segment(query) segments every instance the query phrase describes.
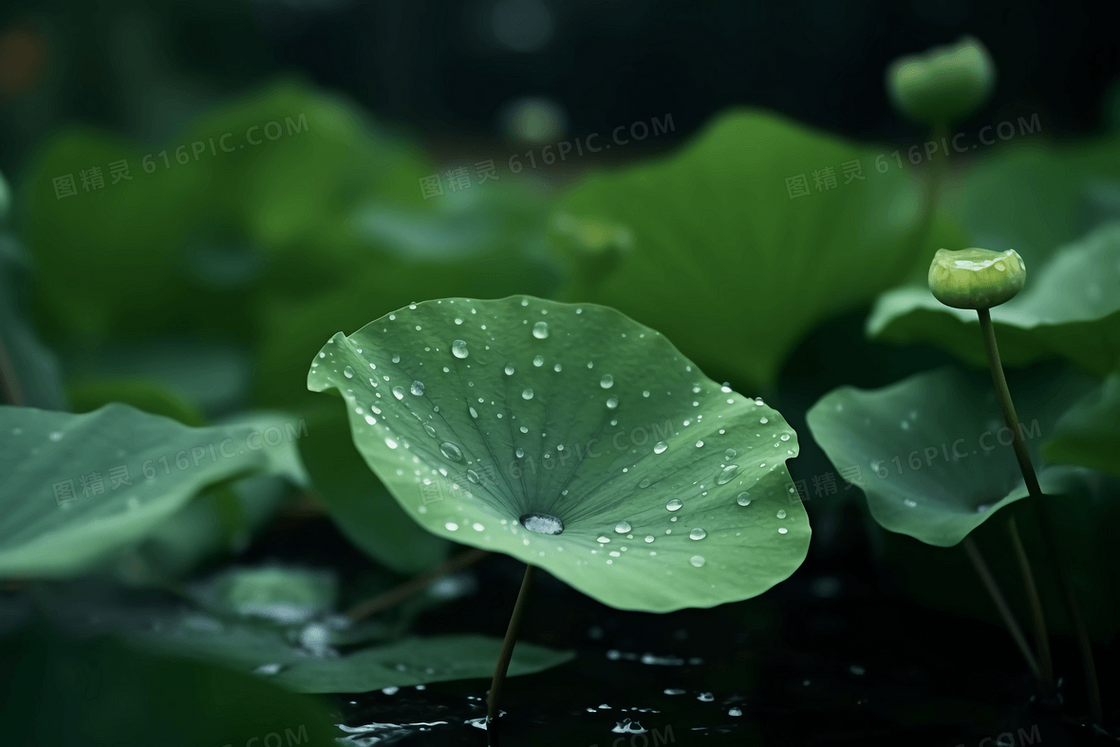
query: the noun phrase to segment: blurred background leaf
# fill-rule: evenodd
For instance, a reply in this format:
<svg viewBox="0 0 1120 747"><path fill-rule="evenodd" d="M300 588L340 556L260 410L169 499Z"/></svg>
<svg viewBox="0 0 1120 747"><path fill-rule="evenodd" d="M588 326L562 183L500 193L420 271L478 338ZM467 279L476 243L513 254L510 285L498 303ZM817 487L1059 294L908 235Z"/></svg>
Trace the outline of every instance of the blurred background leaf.
<svg viewBox="0 0 1120 747"><path fill-rule="evenodd" d="M578 288L590 295L570 298L607 304L664 333L689 356L715 375L743 382L749 391L773 391L779 369L797 342L821 321L857 307L902 279L934 243L919 227L919 193L908 172L892 169L880 174L872 150L768 113L740 109L720 115L682 151L668 158L617 173L593 175L564 196L557 209L560 222L590 220L627 230L633 247L609 277L579 280ZM844 173L857 162L859 174Z"/></svg>

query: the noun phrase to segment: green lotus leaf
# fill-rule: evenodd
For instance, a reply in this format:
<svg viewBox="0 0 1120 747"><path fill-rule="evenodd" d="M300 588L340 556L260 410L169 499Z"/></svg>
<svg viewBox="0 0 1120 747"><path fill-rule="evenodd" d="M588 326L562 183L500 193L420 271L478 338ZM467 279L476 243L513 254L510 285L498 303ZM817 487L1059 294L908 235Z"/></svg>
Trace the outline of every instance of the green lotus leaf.
<svg viewBox="0 0 1120 747"><path fill-rule="evenodd" d="M299 244L306 264L313 252L305 243L324 232L324 224L342 226L357 206L385 199L401 205L424 204L417 179L433 171L415 146L372 123L351 103L295 81L280 81L197 117L164 143L136 143L84 128L65 128L53 134L29 164L22 183L21 220L28 247L42 269L36 292L38 310L50 333L102 341L109 336L142 336L170 329L204 330L228 339L232 333L252 334L250 306L255 291L271 282L272 253Z"/></svg>
<svg viewBox="0 0 1120 747"><path fill-rule="evenodd" d="M1046 497L1040 507L1072 587L1076 589L1081 615L1091 636L1105 646L1120 632L1120 611L1115 603L1115 590L1120 584L1120 548L1114 539L1120 526L1120 507L1103 481L1088 479L1071 493ZM868 530L878 556L905 593L924 607L946 611L953 615L983 619L995 626L1003 625L996 608L962 547L946 548L924 544L908 536L883 530L868 516ZM1076 630L1068 617L1064 593L1053 568L1043 560L1049 556L1034 513L1018 503L1005 511L1016 511L1018 527L1047 616L1047 625L1054 635L1076 636ZM976 543L1021 623L1030 621L1030 607L1023 587L1021 570L1003 520L995 520L979 526L968 536ZM1011 651L1011 640L1001 644Z"/></svg>
<svg viewBox="0 0 1120 747"><path fill-rule="evenodd" d="M187 589L197 606L147 595L125 594L92 586L61 585L43 593L42 603L52 618L83 634L110 634L154 653L203 661L258 675L293 691L308 693L357 693L388 687L399 687L470 678L490 678L502 643L501 639L469 634L388 640L392 627L375 621L355 624L333 612L337 588L337 577L329 571L295 567L267 566L256 568L233 568ZM574 654L519 641L509 670L512 676L535 673L570 661Z"/></svg>
<svg viewBox="0 0 1120 747"><path fill-rule="evenodd" d="M423 530L399 505L371 472L354 445L347 419L338 412L335 417L318 419L313 426L315 435L300 442L301 453L315 491L327 506L330 515L339 529L356 546L383 565L402 573L416 573L431 569L446 557L450 543Z"/></svg>
<svg viewBox="0 0 1120 747"><path fill-rule="evenodd" d="M30 253L35 257L39 271L35 291L38 312L48 333L97 338L168 325L186 308L193 307L190 284L175 257L189 232L206 218L207 183L197 164L178 165L171 154L170 167L165 168L161 158L156 173L146 173L141 161L150 151L85 128L64 128L53 133L29 165L21 187L21 226ZM109 164L127 163L127 178L110 176ZM73 190L59 189L59 180L73 179ZM197 326L199 316L188 317Z"/></svg>
<svg viewBox="0 0 1120 747"><path fill-rule="evenodd" d="M291 484L288 479L263 475L233 481L215 486L188 503L168 520L157 527L133 550L125 553L116 563L117 577L123 582L133 585L164 586L170 580L186 577L205 560L237 553L245 549L257 532L264 527L291 494Z"/></svg>
<svg viewBox="0 0 1120 747"><path fill-rule="evenodd" d="M470 634L412 638L341 653L326 642L333 631L328 624L312 623L291 636L250 625L224 622L197 615L170 620L160 635L141 633L131 639L158 652L220 663L259 675L298 693L359 693L389 687L405 687L452 680L491 677L502 643L502 639ZM517 643L508 676L530 675L565 663L574 657L574 652L558 651L525 642ZM312 647L310 651L302 646L300 641Z"/></svg>
<svg viewBox="0 0 1120 747"><path fill-rule="evenodd" d="M1031 273L1021 294L991 311L1004 364L1018 366L1059 355L1101 376L1111 371L1120 353L1120 275L1116 270L1120 257L1120 204L1115 181L1120 175L1120 147L1107 142L1066 150L1034 146L1012 148L978 164L946 197L968 233L967 243L948 247L979 246L998 251L1016 250ZM900 344L934 343L973 365L984 365L986 359L974 312L947 308L932 297L923 277L880 295L866 324L869 337Z"/></svg>
<svg viewBox="0 0 1120 747"><path fill-rule="evenodd" d="M843 386L825 395L806 413L809 430L844 478L863 489L873 518L888 531L906 534L933 546L953 546L1003 507L1028 495L1011 444L1011 432L1004 423L990 379L982 375L944 368L911 377L893 385L869 392ZM1055 378L1020 394L1012 382L1023 437L1038 466L1037 447L1043 435L1053 433L1054 423L1065 408L1091 385L1088 380L1072 375ZM1039 483L1046 494L1064 493L1077 484L1081 470L1050 465L1038 470Z"/></svg>
<svg viewBox="0 0 1120 747"><path fill-rule="evenodd" d="M315 693L334 692L361 692L388 687L411 686L435 682L474 678L489 678L493 675L494 665L502 646L502 639L476 635L463 634L409 639L384 646L366 648L338 659L322 658L304 659L279 672L275 679L279 683L299 692ZM531 674L564 664L574 658L574 652L559 651L520 641L515 648L507 676Z"/></svg>
<svg viewBox="0 0 1120 747"><path fill-rule="evenodd" d="M805 558L810 535L807 516L791 484L785 461L797 454L796 435L776 410L709 380L662 335L604 306L566 304L518 296L490 302L459 298L411 304L348 335L336 334L312 362L307 386L314 391L336 388L344 397L357 450L406 511L429 531L457 542L504 553L543 568L578 589L616 608L653 611L712 606L757 595L791 575Z"/></svg>
<svg viewBox="0 0 1120 747"><path fill-rule="evenodd" d="M308 356L339 328L354 329L411 301L432 296L498 298L517 292L548 296L556 286L555 271L545 262L544 235L549 202L547 196L529 191L515 195L487 183L486 189L449 194L430 199L424 210L368 204L354 210L345 220L324 224L316 235L286 251L277 251L276 264L254 315L261 333L259 374L254 390L261 402L290 407L310 397L304 388Z"/></svg>
<svg viewBox="0 0 1120 747"><path fill-rule="evenodd" d="M1022 365L1044 358L1060 356L1102 376L1108 373L1120 359L1120 271L1120 221L1102 226L1081 240L1062 248L1032 276L1023 291L1007 302L990 310L1000 348L1001 358L1007 365ZM987 361L975 311L949 308L934 298L927 288L905 287L882 295L868 321L869 335L899 342L931 341L950 350L976 366Z"/></svg>
<svg viewBox="0 0 1120 747"><path fill-rule="evenodd" d="M43 344L30 320L25 296L30 274L30 261L21 244L8 235L0 234L0 345L3 349L0 354L6 356L10 372L0 389L0 402L47 409L66 409L66 399L60 368L53 352ZM4 187L0 181L0 193Z"/></svg>
<svg viewBox="0 0 1120 747"><path fill-rule="evenodd" d="M1053 433L1041 446L1041 454L1054 463L1079 465L1114 475L1120 475L1120 370L1109 376L1098 388L1073 405L1056 423Z"/></svg>
<svg viewBox="0 0 1120 747"><path fill-rule="evenodd" d="M229 105L198 118L177 138L177 142L203 142L207 147L194 165L205 169L212 187L209 191L213 211L242 227L253 242L272 249L304 240L319 228L325 215L339 220L359 199L386 198L406 204L423 202L418 180L432 171L416 146L368 119L359 107L339 96L328 95L296 80L281 80Z"/></svg>
<svg viewBox="0 0 1120 747"><path fill-rule="evenodd" d="M120 339L109 341L89 349L73 350L64 355L67 370L77 386L143 379L183 398L211 418L244 408L249 395L253 361L245 347L227 340L208 339L204 336L162 336L149 336L132 340ZM142 396L134 403L143 409L155 403L148 397ZM133 397L121 391L122 401L132 403Z"/></svg>
<svg viewBox="0 0 1120 747"><path fill-rule="evenodd" d="M89 412L112 402L127 404L145 412L170 418L192 427L202 427L205 423L205 418L192 401L171 385L152 378L130 377L131 378L83 380L71 383L68 387L72 410L76 412Z"/></svg>
<svg viewBox="0 0 1120 747"><path fill-rule="evenodd" d="M272 432L246 423L206 428L190 428L164 417L146 414L125 405L112 404L90 413L77 415L29 408L0 407L0 473L5 477L0 493L0 577L61 577L82 574L114 552L143 539L207 486L235 477L258 473L281 474L299 482L293 445L282 440L274 446Z"/></svg>
<svg viewBox="0 0 1120 747"><path fill-rule="evenodd" d="M558 201L553 223L555 240L565 256L583 255L565 299L607 304L677 340L683 352L703 366L763 391L774 386L779 369L792 349L820 322L869 302L880 292L903 281L920 256L923 272L936 246L919 240L914 168L899 168L894 158L762 111L734 111L721 115L676 155L614 173L591 175ZM595 251L602 243L610 252Z"/></svg>
<svg viewBox="0 0 1120 747"><path fill-rule="evenodd" d="M296 694L253 676L210 664L153 655L112 639L73 638L40 626L6 637L0 645L0 676L13 685L6 694L1 712L9 726L4 739L11 745L51 745L55 747L147 747L155 743L169 747L189 747L274 742L315 746L333 744L337 735L326 702Z"/></svg>

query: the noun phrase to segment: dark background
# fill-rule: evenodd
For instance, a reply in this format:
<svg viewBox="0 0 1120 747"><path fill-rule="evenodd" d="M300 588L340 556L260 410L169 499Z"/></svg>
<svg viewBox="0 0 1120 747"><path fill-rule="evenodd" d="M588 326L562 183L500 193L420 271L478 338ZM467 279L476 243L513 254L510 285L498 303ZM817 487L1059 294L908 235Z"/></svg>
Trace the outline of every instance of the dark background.
<svg viewBox="0 0 1120 747"><path fill-rule="evenodd" d="M165 142L189 117L257 90L278 77L296 75L327 91L344 94L373 117L423 141L432 154L449 161L479 152L503 152L510 133L502 112L523 96L547 99L562 113L554 142L670 114L676 129L664 137L575 162L581 170L662 151L687 138L717 112L732 105L761 106L852 138L912 143L925 134L890 110L882 72L891 59L974 34L989 48L999 74L995 95L960 131L1039 114L1044 139L1083 138L1120 123L1115 83L1120 74L1115 5L1002 2L746 2L481 0L426 3L415 0L197 0L161 3L72 1L6 2L0 8L0 168L14 185L54 130L76 122L148 142ZM543 575L524 625L527 640L580 651L577 663L508 684L512 743L603 743L619 712L587 712L588 705L653 708L660 713L639 718L652 728L672 724L679 744L740 744L759 738L770 744L966 744L1040 724L1043 744L1077 743L1060 716L1027 701L1032 686L1004 632L995 625L931 610L912 600L879 565L858 499L833 512L809 502L815 535L807 563L795 576L758 599L721 608L660 616L618 613ZM830 321L801 344L786 366L783 399L798 414L834 385L879 385L951 358L928 349L886 350L862 340L863 311ZM475 698L485 687L473 682L440 684L393 698L378 692L335 700L346 723L452 720L456 729L413 735L408 744L478 744L481 736L457 723L483 714ZM420 633L475 631L501 635L519 582L520 566L507 558L490 557L475 569L479 593L427 614L417 628ZM366 562L323 517L294 526L276 521L241 561L299 560L357 572ZM652 653L702 658L705 664L662 671L611 654ZM1060 637L1055 648L1070 697L1083 700L1072 640ZM803 455L790 466L796 480L827 469L823 453L805 437ZM837 361L865 361L880 381L856 381ZM750 728L728 717L728 708L749 703ZM1116 670L1116 646L1098 652L1101 671ZM1106 707L1120 699L1114 679L1103 682ZM665 696L665 688L685 688L686 696ZM714 691L714 703L697 700L702 691ZM805 434L799 414L789 422Z"/></svg>
<svg viewBox="0 0 1120 747"><path fill-rule="evenodd" d="M455 152L465 142L500 138L502 109L520 96L544 97L559 105L567 122L566 135L577 136L671 113L677 138L685 138L718 110L731 105L763 105L809 123L858 138L895 139L921 135L890 111L882 83L884 66L893 58L973 34L988 46L1000 75L993 100L960 129L968 131L1009 118L1039 114L1047 137L1062 138L1096 132L1114 117L1107 94L1120 69L1112 3L924 2L675 2L512 0L426 3L409 0L279 0L146 3L123 0L116 2L6 2L0 13L0 144L0 168L15 174L39 139L64 122L81 122L143 138L159 138L197 108L234 97L281 74L299 74L318 85L345 94L378 117L424 137L437 150Z"/></svg>

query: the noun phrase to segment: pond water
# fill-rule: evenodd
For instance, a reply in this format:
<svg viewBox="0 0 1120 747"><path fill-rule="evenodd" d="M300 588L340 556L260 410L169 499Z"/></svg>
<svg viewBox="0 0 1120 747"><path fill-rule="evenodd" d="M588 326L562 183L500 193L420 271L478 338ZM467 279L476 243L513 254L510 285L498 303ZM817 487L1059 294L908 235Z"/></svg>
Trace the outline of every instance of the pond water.
<svg viewBox="0 0 1120 747"><path fill-rule="evenodd" d="M502 745L636 746L669 745L955 745L1042 744L1049 745L1097 743L1065 713L1050 711L1032 701L1032 681L1007 635L1000 628L922 608L903 596L871 561L856 517L849 517L852 539L825 563L812 555L793 577L757 599L716 608L655 615L613 610L538 572L522 628L522 640L578 652L573 662L539 674L508 679L503 694ZM487 681L469 680L334 697L344 745L483 745ZM507 557L491 556L468 571L475 592L424 613L416 625L420 634L470 632L503 634L524 567ZM1056 639L1055 657L1070 700L1082 702L1076 652L1070 640ZM1115 655L1101 650L1098 665L1106 673L1115 663ZM323 552L329 553L329 528L323 528ZM1116 702L1105 682L1105 703Z"/></svg>

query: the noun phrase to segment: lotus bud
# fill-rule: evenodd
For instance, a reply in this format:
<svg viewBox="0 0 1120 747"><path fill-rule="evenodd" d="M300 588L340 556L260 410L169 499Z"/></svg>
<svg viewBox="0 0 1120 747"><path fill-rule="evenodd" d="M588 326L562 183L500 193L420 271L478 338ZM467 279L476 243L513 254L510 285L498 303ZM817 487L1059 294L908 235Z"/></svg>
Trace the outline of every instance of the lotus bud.
<svg viewBox="0 0 1120 747"><path fill-rule="evenodd" d="M1010 249L1003 253L977 248L969 248L956 251L938 249L928 272L928 284L933 295L942 303L951 307L966 309L985 309L1005 303L1019 293L1024 286L1026 273L1024 262L1018 253Z"/></svg>
<svg viewBox="0 0 1120 747"><path fill-rule="evenodd" d="M907 118L933 126L942 125L948 127L969 117L987 102L994 88L996 73L993 61L983 44L977 39L965 36L955 45L935 47L922 54L899 57L888 66L886 75L888 94L897 110Z"/></svg>

